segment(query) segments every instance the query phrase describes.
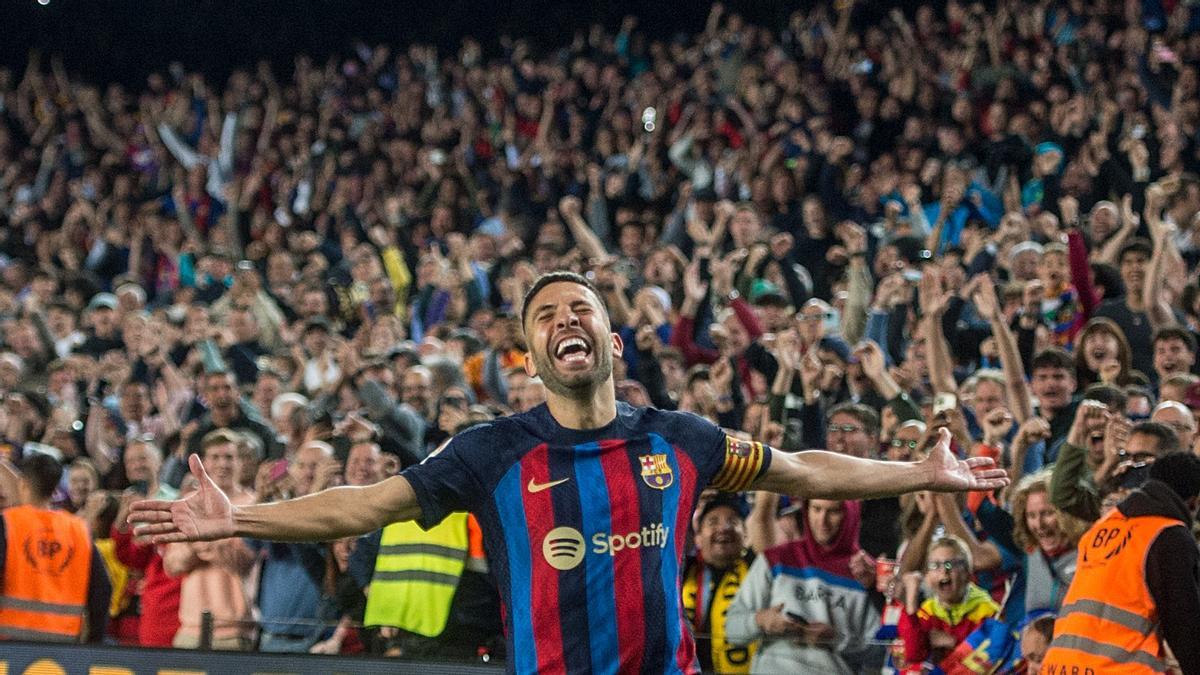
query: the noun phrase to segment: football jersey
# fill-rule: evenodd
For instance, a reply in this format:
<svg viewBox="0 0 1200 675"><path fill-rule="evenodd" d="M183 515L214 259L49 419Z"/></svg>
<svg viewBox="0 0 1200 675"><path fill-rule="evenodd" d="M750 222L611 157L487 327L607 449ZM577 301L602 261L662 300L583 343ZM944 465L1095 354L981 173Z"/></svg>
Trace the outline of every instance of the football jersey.
<svg viewBox="0 0 1200 675"><path fill-rule="evenodd" d="M690 520L699 492L708 485L730 491L743 490L770 465L770 450L765 445L731 438L718 427L698 416L618 404L616 419L601 429L573 430L560 426L544 404L526 413L481 424L455 436L442 452L404 471L421 505L420 524L429 528L453 511L470 511L480 520L489 565L502 595L510 671L521 673L699 673L694 643L683 614L680 594L682 557Z"/></svg>

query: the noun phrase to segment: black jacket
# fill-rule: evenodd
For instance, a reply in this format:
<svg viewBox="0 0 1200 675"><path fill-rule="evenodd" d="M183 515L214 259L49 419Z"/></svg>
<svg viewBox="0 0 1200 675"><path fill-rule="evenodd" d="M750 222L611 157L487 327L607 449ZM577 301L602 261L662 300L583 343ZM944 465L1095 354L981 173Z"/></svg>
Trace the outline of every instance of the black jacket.
<svg viewBox="0 0 1200 675"><path fill-rule="evenodd" d="M1183 501L1166 483L1150 480L1116 507L1127 517L1158 516L1180 520L1179 525L1165 528L1150 545L1145 562L1145 580L1159 614L1160 635L1169 645L1185 675L1200 674L1200 608L1200 552L1189 528L1194 518Z"/></svg>

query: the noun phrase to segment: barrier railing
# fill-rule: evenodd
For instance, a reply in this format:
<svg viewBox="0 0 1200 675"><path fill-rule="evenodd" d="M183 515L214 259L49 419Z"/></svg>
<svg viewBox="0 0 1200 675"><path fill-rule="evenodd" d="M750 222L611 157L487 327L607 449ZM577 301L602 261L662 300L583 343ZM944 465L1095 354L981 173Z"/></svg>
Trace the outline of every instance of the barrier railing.
<svg viewBox="0 0 1200 675"><path fill-rule="evenodd" d="M343 674L384 675L493 675L504 672L502 667L494 665L397 660L362 656L332 656L243 652L222 652L14 642L0 642L0 672L9 675L226 675L274 674L319 675Z"/></svg>

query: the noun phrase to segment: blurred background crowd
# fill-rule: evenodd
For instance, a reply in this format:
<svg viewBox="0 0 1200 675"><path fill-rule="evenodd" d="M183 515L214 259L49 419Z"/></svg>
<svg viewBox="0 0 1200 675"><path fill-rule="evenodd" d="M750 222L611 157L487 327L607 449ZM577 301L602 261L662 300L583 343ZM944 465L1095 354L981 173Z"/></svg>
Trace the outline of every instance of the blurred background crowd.
<svg viewBox="0 0 1200 675"><path fill-rule="evenodd" d="M132 86L80 79L54 54L31 51L22 69L0 69L0 454L13 464L34 453L54 455L66 468L54 503L87 521L113 582L109 624L92 637L125 644L196 647L203 610L214 615L216 647L470 659L503 658L499 604L469 522L470 546L439 619L383 616L370 602L398 565L389 532L316 546L247 541L146 546L122 524L133 499L188 493L187 455L200 452L215 480L238 501L267 501L386 479L467 426L541 404L542 384L524 374L519 300L539 273L570 268L595 281L628 348L614 366L621 401L695 413L787 452L818 447L862 457L919 460L945 426L961 455L990 454L1013 474L1014 485L996 494L836 502L716 495L699 508L684 596L706 667L721 671L915 672L942 659L990 617L1014 631L1035 667L1073 572L1078 536L1140 480L1157 457L1196 446L1200 154L1200 10L1171 0L999 0L866 13L851 1L809 3L777 25L753 25L717 3L700 29L665 40L643 34L635 17L545 47L516 37L444 47L355 43L328 60L298 54L286 68L264 61L220 78L173 63ZM817 568L839 592L790 594L779 569ZM806 609L803 623L780 610L783 592ZM8 473L0 493L16 500Z"/></svg>

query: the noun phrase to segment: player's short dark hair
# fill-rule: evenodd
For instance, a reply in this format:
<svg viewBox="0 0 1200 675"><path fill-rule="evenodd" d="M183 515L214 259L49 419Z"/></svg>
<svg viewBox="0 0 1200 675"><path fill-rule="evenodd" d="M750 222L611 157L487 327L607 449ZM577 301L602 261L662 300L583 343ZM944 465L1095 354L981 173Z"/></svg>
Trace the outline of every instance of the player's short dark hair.
<svg viewBox="0 0 1200 675"><path fill-rule="evenodd" d="M594 284L585 277L573 272L560 270L546 273L537 278L523 298L520 317L522 326L524 327L530 302L543 288L553 283L564 282L580 285L588 289L602 302L603 296Z"/></svg>
<svg viewBox="0 0 1200 675"><path fill-rule="evenodd" d="M22 476L30 486L35 496L39 499L43 500L51 498L63 475L63 466L58 460L51 456L40 452L31 452L18 463L18 468Z"/></svg>
<svg viewBox="0 0 1200 675"><path fill-rule="evenodd" d="M1200 496L1200 457L1185 451L1179 451L1162 455L1150 467L1149 478L1165 483L1177 494L1185 500Z"/></svg>
<svg viewBox="0 0 1200 675"><path fill-rule="evenodd" d="M1197 350L1197 342L1196 338L1191 331L1180 326L1167 326L1156 331L1152 339L1152 345L1155 346L1160 342L1171 340L1179 340L1183 342L1187 350L1192 354L1196 354Z"/></svg>
<svg viewBox="0 0 1200 675"><path fill-rule="evenodd" d="M1132 426L1130 434L1142 434L1155 437L1157 441L1156 455L1160 457L1180 451L1181 445L1178 436L1173 428L1163 423L1150 421L1142 421Z"/></svg>
<svg viewBox="0 0 1200 675"><path fill-rule="evenodd" d="M880 429L880 418L878 413L868 406L859 403L849 402L844 402L831 407L826 416L827 421L837 414L846 414L856 419L864 428L865 433L870 436L877 436Z"/></svg>
<svg viewBox="0 0 1200 675"><path fill-rule="evenodd" d="M1072 376L1074 376L1075 363L1070 354L1061 348L1052 347L1043 350L1037 353L1032 360L1030 369L1030 373L1033 373L1040 369L1047 368L1060 368L1071 372Z"/></svg>

